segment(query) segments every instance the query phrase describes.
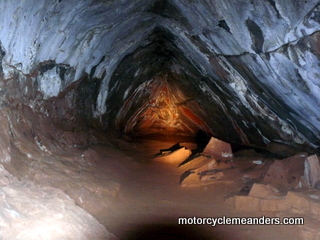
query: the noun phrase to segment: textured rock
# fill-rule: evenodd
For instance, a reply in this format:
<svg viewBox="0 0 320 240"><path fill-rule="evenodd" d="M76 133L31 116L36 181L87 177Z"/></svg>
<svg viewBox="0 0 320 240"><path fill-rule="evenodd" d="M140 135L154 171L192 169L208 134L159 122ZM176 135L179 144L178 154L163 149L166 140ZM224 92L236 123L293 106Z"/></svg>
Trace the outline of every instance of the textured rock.
<svg viewBox="0 0 320 240"><path fill-rule="evenodd" d="M306 158L304 166L304 179L307 181L308 187L315 188L320 181L320 167L319 160L317 156L318 155L313 155Z"/></svg>
<svg viewBox="0 0 320 240"><path fill-rule="evenodd" d="M155 133L157 129L164 134L175 133L192 135L201 130L227 141L264 147L272 141L312 150L320 146L320 114L317 110L319 103L319 28L319 6L316 0L295 2L273 1L222 1L206 2L171 0L134 2L130 1L54 1L50 4L45 1L21 1L1 2L0 47L1 74L6 81L1 82L3 95L18 96L29 106L36 107L39 101L50 100L58 96L69 102L70 112L85 108L86 114L90 117L117 127L118 130L139 135ZM72 97L68 96L77 84L81 85L76 95L86 88L88 98L71 103ZM170 91L174 96L151 97L150 93L162 93L165 85L170 85ZM157 91L142 91L148 85ZM156 114L155 108L162 110Z"/></svg>
<svg viewBox="0 0 320 240"><path fill-rule="evenodd" d="M320 193L316 190L308 190L310 191L301 192L303 191L297 192L288 192L287 196L286 197L286 202L287 206L290 206L291 211L295 213L304 214L319 220L320 218L319 209L320 211Z"/></svg>
<svg viewBox="0 0 320 240"><path fill-rule="evenodd" d="M280 196L282 196L281 195L277 189L269 185L254 183L249 193L249 196L259 198L269 199L276 198Z"/></svg>
<svg viewBox="0 0 320 240"><path fill-rule="evenodd" d="M156 161L169 163L178 164L182 162L188 158L191 154L191 152L190 150L183 147L177 150L167 154L156 157L153 159Z"/></svg>
<svg viewBox="0 0 320 240"><path fill-rule="evenodd" d="M261 211L266 212L277 212L287 210L288 208L287 204L285 199L261 199L261 203L260 201L261 207Z"/></svg>
<svg viewBox="0 0 320 240"><path fill-rule="evenodd" d="M202 183L204 185L212 183L216 182L215 181L220 179L223 178L224 174L223 172L217 172L208 174L203 175L203 174L201 175L200 173L200 180Z"/></svg>
<svg viewBox="0 0 320 240"><path fill-rule="evenodd" d="M218 172L202 176L195 172L192 171L184 173L181 178L181 183L180 183L182 187L198 187L213 184L219 180L224 176L223 172Z"/></svg>
<svg viewBox="0 0 320 240"><path fill-rule="evenodd" d="M201 186L201 183L199 175L195 173L191 173L183 179L181 183L180 183L182 187L197 187Z"/></svg>
<svg viewBox="0 0 320 240"><path fill-rule="evenodd" d="M217 180L221 180L225 174L223 172L228 170L233 169L233 166L229 163L218 161L210 157L201 155L192 159L185 163L179 165L179 170L183 170L183 174L181 175L180 182L182 186L201 186L210 184L214 184Z"/></svg>
<svg viewBox="0 0 320 240"><path fill-rule="evenodd" d="M188 142L183 142L179 143L181 147L184 147L191 150L194 150L198 148L198 145L196 143Z"/></svg>
<svg viewBox="0 0 320 240"><path fill-rule="evenodd" d="M208 170L214 169L217 164L217 161L214 159L210 157L205 157L207 156L200 155L183 164L180 164L179 168L185 171L190 170L196 170L197 168L198 172L200 172Z"/></svg>
<svg viewBox="0 0 320 240"><path fill-rule="evenodd" d="M286 196L275 196L271 197L268 195L259 194L258 196L248 195L250 196L241 195L237 195L233 197L226 199L227 203L235 207L236 210L246 212L258 211L269 212L277 212L288 211L291 213L299 215L308 216L314 219L320 220L320 195L319 191L315 190L310 190L306 191L289 191Z"/></svg>
<svg viewBox="0 0 320 240"><path fill-rule="evenodd" d="M263 180L264 182L273 186L279 190L283 192L297 188L299 184L301 178L304 174L304 161L308 155L305 154L298 154L291 157L281 160L276 160L269 168Z"/></svg>
<svg viewBox="0 0 320 240"><path fill-rule="evenodd" d="M319 81L320 37L319 1L315 0L301 1L264 0L246 1L229 0L199 1L165 0L79 1L73 0L65 1L25 0L25 1L0 1L0 121L0 161L7 164L21 177L29 176L42 182L45 177L49 182L66 181L66 190L73 190L69 176L77 176L78 171L72 171L54 158L57 148L62 147L67 152L74 148L83 148L97 141L89 136L88 127L94 127L109 136L107 128L134 136L143 136L151 134L194 136L200 131L229 143L249 145L271 149L284 145L289 145L310 152L316 152L320 146L320 93ZM304 158L300 157L293 161L276 161L265 180L285 191L296 187L299 182ZM260 209L259 204L269 210L278 208L274 202L241 196L235 203L241 209ZM86 196L96 189L102 197L109 194L116 197L120 184L110 181L111 191L93 186L83 190ZM305 204L317 204L290 193L287 200L296 209L304 209ZM49 178L43 169L39 170L40 161L63 170ZM182 155L160 159L182 162L191 153L183 148ZM92 151L87 151L79 161L90 163L89 159L96 156ZM215 162L209 162L200 172L209 170ZM281 157L292 154L289 148L285 148ZM81 202L75 190L72 195ZM38 121L31 113L40 115ZM109 170L108 177L116 172Z"/></svg>
<svg viewBox="0 0 320 240"><path fill-rule="evenodd" d="M232 151L231 146L230 144L222 141L213 137L212 136L209 142L203 151L204 156L205 155L208 155L219 160L230 159L232 159L233 155Z"/></svg>
<svg viewBox="0 0 320 240"><path fill-rule="evenodd" d="M286 197L283 196L275 189L272 186L254 183L248 195L249 196L243 195L238 195L234 197L233 196L235 209L239 211L250 212L254 211L273 212L277 212L287 210L289 207Z"/></svg>
<svg viewBox="0 0 320 240"><path fill-rule="evenodd" d="M59 190L51 187L42 187L35 185L28 181L20 182L8 172L0 164L0 193L2 201L0 205L1 211L0 221L1 227L1 231L0 235L1 239L74 239L74 238L86 240L87 239L117 239L114 235L110 233L96 220L88 213L76 205L66 194Z"/></svg>

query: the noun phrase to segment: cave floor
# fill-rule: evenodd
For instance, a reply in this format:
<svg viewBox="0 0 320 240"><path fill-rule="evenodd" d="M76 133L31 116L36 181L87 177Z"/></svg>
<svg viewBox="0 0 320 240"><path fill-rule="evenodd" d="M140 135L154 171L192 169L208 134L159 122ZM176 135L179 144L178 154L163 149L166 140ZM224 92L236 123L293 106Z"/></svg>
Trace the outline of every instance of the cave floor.
<svg viewBox="0 0 320 240"><path fill-rule="evenodd" d="M161 150L168 148L176 143L171 141L151 141L137 142L126 145L123 149L125 155L140 163L137 165L133 164L122 179L120 189L116 197L110 199L108 208L96 212L93 216L109 230L121 239L231 239L235 240L246 239L292 239L297 236L297 226L253 225L222 225L213 227L209 225L178 225L178 217L247 217L276 216L272 212L238 212L224 200L238 193L243 186L241 174L236 169L229 172L223 180L205 186L184 188L180 186L179 181L182 172L178 169L177 165L152 161L152 156ZM123 158L122 153L100 146L95 146L94 151L101 152L115 151L112 158ZM108 166L106 159L97 163L99 171L103 172Z"/></svg>
<svg viewBox="0 0 320 240"><path fill-rule="evenodd" d="M199 239L236 240L297 239L304 226L258 225L219 225L215 226L207 225L178 225L178 217L190 218L197 217L253 217L296 216L290 212L245 212L236 210L229 199L239 193L243 186L243 173L241 169L246 168L248 162L252 161L249 157L235 158L234 162L238 162L237 168L227 171L222 179L212 182L212 184L195 187L181 187L179 181L183 171L174 164L153 161L152 157L162 149L167 149L179 142L177 139L126 141L117 139L104 144L99 144L81 148L70 146L64 148L57 148L55 152L50 152L34 148L32 143L25 141L18 145L20 153L13 157L17 160L3 164L6 169L22 180L32 181L42 187L51 187L59 189L68 195L76 204L89 213L117 237L124 240L145 239ZM304 221L309 224L312 219L308 221L306 216ZM313 223L315 229L317 229L317 223ZM312 237L300 239L317 239ZM260 174L253 171L251 174ZM20 154L24 152L29 154Z"/></svg>

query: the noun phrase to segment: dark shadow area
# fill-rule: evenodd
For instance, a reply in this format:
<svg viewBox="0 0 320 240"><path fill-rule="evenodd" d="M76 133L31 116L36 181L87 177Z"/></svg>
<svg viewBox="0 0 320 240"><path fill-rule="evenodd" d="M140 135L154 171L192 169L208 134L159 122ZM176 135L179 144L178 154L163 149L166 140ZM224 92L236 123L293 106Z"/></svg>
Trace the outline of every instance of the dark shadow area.
<svg viewBox="0 0 320 240"><path fill-rule="evenodd" d="M179 183L181 186L181 184L185 178L187 178L189 175L194 173L194 170L188 170L184 172L180 177Z"/></svg>
<svg viewBox="0 0 320 240"><path fill-rule="evenodd" d="M297 153L298 152L298 148L296 151L292 150L291 151L290 153L286 152L289 147L282 147L287 149L282 151L277 149L269 149L258 147L254 146L250 146L241 144L234 143L230 143L231 147L235 157L239 155L237 154L247 150L251 151L258 155L262 155L266 158L271 158L282 159L288 157Z"/></svg>
<svg viewBox="0 0 320 240"><path fill-rule="evenodd" d="M211 135L210 135L205 132L201 130L199 130L196 135L196 142L198 146L199 151L202 152L202 151L208 143L211 137Z"/></svg>
<svg viewBox="0 0 320 240"><path fill-rule="evenodd" d="M198 154L202 152L202 149L201 151L198 149L195 150L191 152L193 153L185 160L178 165L181 166L196 158L201 156L202 155Z"/></svg>
<svg viewBox="0 0 320 240"><path fill-rule="evenodd" d="M180 149L181 148L183 148L184 147L180 144L184 142L180 142L178 143L177 143L168 148L164 149L160 149L160 152L154 155L153 157L162 156L160 155L168 154ZM195 149L190 149L191 153L191 155L185 160L178 165L180 166L194 159L195 158L200 156L199 153L201 153L203 150L203 148L199 148L199 147Z"/></svg>
<svg viewBox="0 0 320 240"><path fill-rule="evenodd" d="M120 133L129 137L135 141L144 141L144 140L148 141L152 141L154 140L162 142L177 142L175 143L184 142L196 142L196 141L195 137L191 136L177 135L167 135L159 133L150 134L141 136L136 136L128 134Z"/></svg>
<svg viewBox="0 0 320 240"><path fill-rule="evenodd" d="M161 156L161 155L170 153L175 151L183 147L180 146L180 143L177 143L171 146L171 147L164 149L160 149L160 152L154 155L154 157Z"/></svg>
<svg viewBox="0 0 320 240"><path fill-rule="evenodd" d="M133 232L129 234L123 238L120 239L124 240L224 240L224 239L215 234L211 236L206 235L198 229L191 225L166 224L152 224L146 225L141 226Z"/></svg>
<svg viewBox="0 0 320 240"><path fill-rule="evenodd" d="M178 144L175 144L169 148L167 149L160 149L160 153L162 154L167 152L171 152L177 150L181 148L180 143L176 143Z"/></svg>

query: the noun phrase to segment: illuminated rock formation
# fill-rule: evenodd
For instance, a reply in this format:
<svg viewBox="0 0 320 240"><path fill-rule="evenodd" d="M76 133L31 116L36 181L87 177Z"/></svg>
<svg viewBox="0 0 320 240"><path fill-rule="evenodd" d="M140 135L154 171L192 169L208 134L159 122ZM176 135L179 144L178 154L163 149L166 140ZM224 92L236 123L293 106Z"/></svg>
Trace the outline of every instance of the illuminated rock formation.
<svg viewBox="0 0 320 240"><path fill-rule="evenodd" d="M47 116L66 129L93 127L106 130L110 128L135 136L139 136L157 133L168 134L195 135L199 130L228 142L264 147L274 142L312 150L318 148L320 142L319 101L319 8L316 1L285 2L277 0L248 2L228 1L200 2L175 0L134 2L130 1L55 1L48 5L45 0L35 4L31 0L21 2L17 1L0 3L1 15L0 24L2 105L12 106L20 102Z"/></svg>

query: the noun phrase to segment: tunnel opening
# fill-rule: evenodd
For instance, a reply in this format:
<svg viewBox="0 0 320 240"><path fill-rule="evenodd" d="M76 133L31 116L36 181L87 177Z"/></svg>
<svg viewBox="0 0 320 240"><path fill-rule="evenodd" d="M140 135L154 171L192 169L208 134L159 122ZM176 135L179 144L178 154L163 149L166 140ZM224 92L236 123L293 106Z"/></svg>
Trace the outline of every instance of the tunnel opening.
<svg viewBox="0 0 320 240"><path fill-rule="evenodd" d="M40 1L38 5L29 0L0 3L4 19L0 23L4 30L0 34L0 211L0 238L9 239L66 239L117 239L108 229L121 239L158 237L230 239L236 235L243 240L259 236L263 239L287 236L287 229L243 226L203 226L200 218L228 216L243 217L265 213L271 217L303 215L310 222L319 221L319 210L320 164L316 153L319 149L318 83L319 37L317 19L319 8L309 1L290 17L291 5L280 1L237 2L160 0L122 1L75 1L73 5L66 1L56 1L51 5ZM194 225L189 232L177 225L177 218L187 216L185 220ZM319 233L318 229L303 225L302 233ZM267 12L268 23L260 19Z"/></svg>
<svg viewBox="0 0 320 240"><path fill-rule="evenodd" d="M142 43L130 53L123 57L113 72L108 84L106 104L107 112L104 116L105 122L109 129L132 138L166 138L170 136L193 138L196 142L204 132L200 145L204 146L212 136L232 144L235 149L247 148L266 149L284 156L288 156L287 152L297 152L304 148L313 153L313 151L300 133L296 133L292 122L287 123L275 115L279 112L285 115L284 109L274 111L269 104L265 102L265 95L259 97L255 96L262 88L256 86L254 74L247 70L241 71L242 62L230 65L237 57L225 58L210 52L209 59L214 73L210 77L197 60L182 51L181 43L173 33L163 27L156 27ZM199 45L197 50L202 54L207 54L203 45ZM192 36L188 36L190 41L195 45L199 39ZM256 115L260 116L265 121L256 121ZM280 131L282 140L278 140ZM264 92L269 91L265 86ZM287 148L288 150L277 150ZM267 117L269 113L272 117ZM247 77L248 81L243 77Z"/></svg>
<svg viewBox="0 0 320 240"><path fill-rule="evenodd" d="M206 141L213 135L221 135L220 137L228 139L235 138L232 133L226 126L230 121L224 117L223 109L213 101L203 95L203 90L200 84L210 84L208 79L201 74L197 67L187 59L178 47L176 46L175 39L171 33L162 28L156 28L145 41L144 44L128 55L119 63L112 76L109 85L109 90L107 102L107 107L108 111L107 118L108 125L112 128L124 134L134 138L165 138L174 137L187 138L195 140Z"/></svg>
<svg viewBox="0 0 320 240"><path fill-rule="evenodd" d="M115 71L110 81L108 102L107 103L109 111L109 124L123 133L136 138L172 137L174 136L179 137L194 138L197 132L201 130L209 134L211 131L206 122L205 117L205 111L201 106L198 99L201 93L198 89L195 90L198 76L188 76L185 72L191 71L188 68L189 64L185 66L179 60L184 57L181 52L175 47L173 36L163 29L157 28L146 41L145 44L123 59Z"/></svg>

